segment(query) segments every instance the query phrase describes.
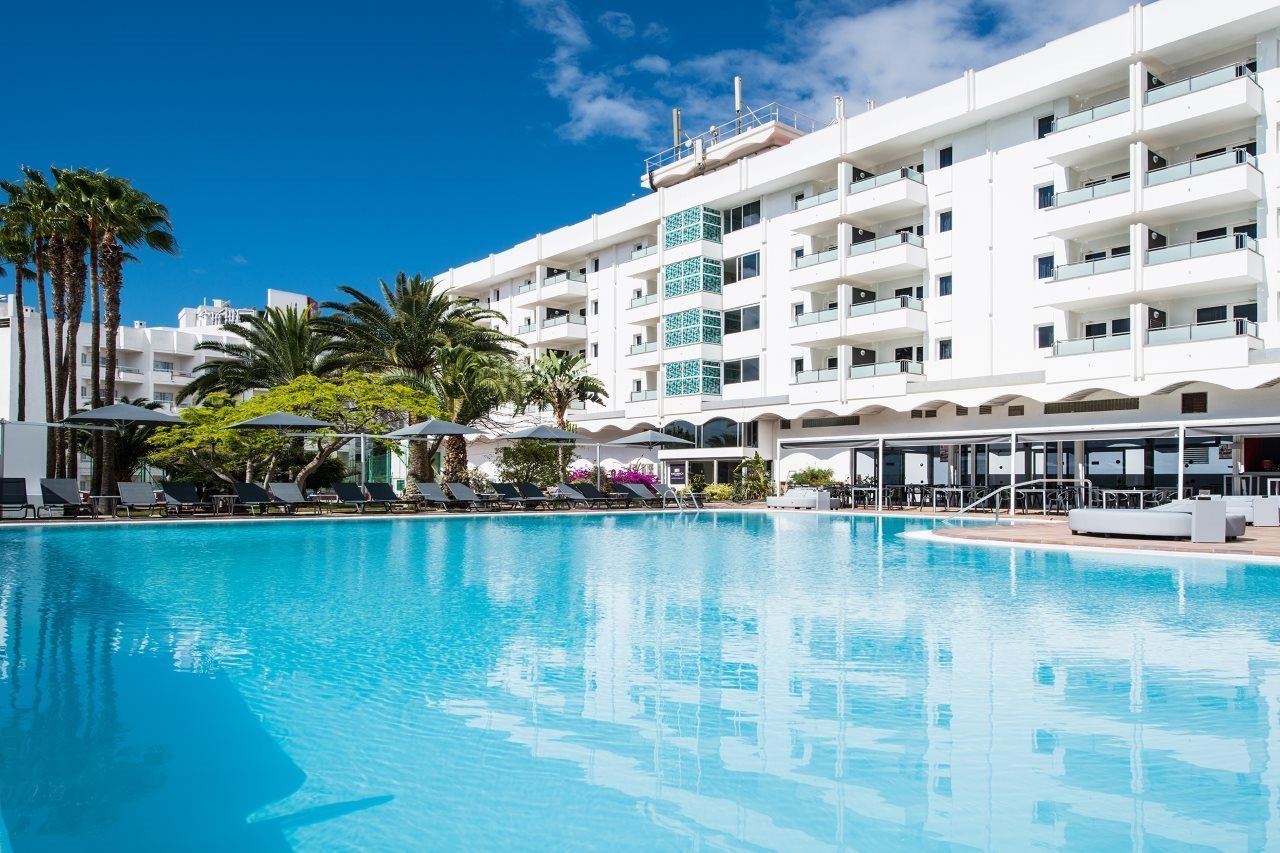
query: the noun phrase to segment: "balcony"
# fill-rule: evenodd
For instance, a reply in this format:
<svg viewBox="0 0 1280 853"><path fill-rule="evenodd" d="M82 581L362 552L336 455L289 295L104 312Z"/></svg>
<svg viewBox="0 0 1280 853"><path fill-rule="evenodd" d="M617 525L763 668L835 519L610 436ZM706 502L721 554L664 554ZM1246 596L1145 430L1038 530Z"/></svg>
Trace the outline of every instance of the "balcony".
<svg viewBox="0 0 1280 853"><path fill-rule="evenodd" d="M545 345L565 344L583 342L586 338L586 319L578 315L563 315L542 320L538 343Z"/></svg>
<svg viewBox="0 0 1280 853"><path fill-rule="evenodd" d="M1131 115L1131 98L1125 97L1055 119L1053 131L1041 141L1048 159L1062 166L1074 166L1101 156L1103 152L1128 142L1134 136Z"/></svg>
<svg viewBox="0 0 1280 853"><path fill-rule="evenodd" d="M653 256L657 254L658 250L658 245L652 245L631 251L630 260L634 261Z"/></svg>
<svg viewBox="0 0 1280 853"><path fill-rule="evenodd" d="M620 272L627 276L654 281L658 278L659 265L658 247L656 244L631 251L629 258L620 263Z"/></svg>
<svg viewBox="0 0 1280 853"><path fill-rule="evenodd" d="M538 285L534 282L527 282L516 286L513 295L513 305L518 308L523 307L530 307L536 303L538 295Z"/></svg>
<svg viewBox="0 0 1280 853"><path fill-rule="evenodd" d="M1248 366L1251 351L1262 347L1256 323L1242 318L1236 318L1216 322L1182 325L1148 330L1146 334L1147 349L1144 353L1145 372L1153 374L1188 371L1205 372L1206 368L1216 369Z"/></svg>
<svg viewBox="0 0 1280 853"><path fill-rule="evenodd" d="M1052 355L1045 363L1046 381L1051 382L1078 381L1084 380L1093 381L1100 378L1133 376L1132 335L1122 334L1056 341L1054 345Z"/></svg>
<svg viewBox="0 0 1280 853"><path fill-rule="evenodd" d="M1143 291L1170 297L1194 296L1230 287L1262 284L1265 275L1263 258L1258 252L1257 241L1246 234L1232 234L1227 236L1185 243L1149 250L1146 254L1146 267L1143 273Z"/></svg>
<svg viewBox="0 0 1280 853"><path fill-rule="evenodd" d="M838 308L829 308L795 315L792 322L792 343L808 346L837 342L841 337Z"/></svg>
<svg viewBox="0 0 1280 853"><path fill-rule="evenodd" d="M1123 350L1128 350L1131 345L1131 334L1100 336L1055 341L1053 355L1057 357Z"/></svg>
<svg viewBox="0 0 1280 853"><path fill-rule="evenodd" d="M1253 71L1243 65L1230 65L1146 91L1142 122L1144 133L1151 144L1170 144L1216 134L1225 126L1252 122L1263 113L1263 94Z"/></svg>
<svg viewBox="0 0 1280 853"><path fill-rule="evenodd" d="M792 384L799 385L805 385L822 382L835 382L839 377L839 370L834 368L816 370L800 371L795 374Z"/></svg>
<svg viewBox="0 0 1280 853"><path fill-rule="evenodd" d="M922 237L913 233L902 232L871 240L851 244L849 254L845 276L862 282L873 283L900 278L922 272L926 266L926 254Z"/></svg>
<svg viewBox="0 0 1280 853"><path fill-rule="evenodd" d="M907 296L897 296L868 302L850 304L845 334L846 338L871 342L924 333L927 319L922 300Z"/></svg>
<svg viewBox="0 0 1280 853"><path fill-rule="evenodd" d="M794 233L813 234L817 232L830 231L833 223L839 218L840 212L838 188L834 188L793 201L792 212L786 218L788 226Z"/></svg>
<svg viewBox="0 0 1280 853"><path fill-rule="evenodd" d="M133 384L134 383L141 383L144 381L142 369L134 367L118 366L116 375L117 381Z"/></svg>
<svg viewBox="0 0 1280 853"><path fill-rule="evenodd" d="M1153 225L1224 213L1257 204L1263 194L1263 179L1253 156L1240 148L1221 153L1148 171L1145 178L1144 211L1153 215L1146 217Z"/></svg>
<svg viewBox="0 0 1280 853"><path fill-rule="evenodd" d="M1131 218L1134 212L1131 179L1126 176L1056 193L1052 205L1040 211L1045 233L1066 238L1103 234Z"/></svg>
<svg viewBox="0 0 1280 853"><path fill-rule="evenodd" d="M658 339L633 345L629 349L626 360L626 366L635 369L640 369L656 367L661 363L660 346Z"/></svg>
<svg viewBox="0 0 1280 853"><path fill-rule="evenodd" d="M923 210L928 201L923 175L911 167L893 170L876 176L853 182L849 186L846 204L846 216L860 226L869 226L881 221L907 216Z"/></svg>
<svg viewBox="0 0 1280 853"><path fill-rule="evenodd" d="M829 249L795 258L792 263L791 284L793 288L801 290L817 290L828 289L840 280L842 271L838 247Z"/></svg>
<svg viewBox="0 0 1280 853"><path fill-rule="evenodd" d="M514 303L517 308L541 305L565 308L581 306L587 295L587 286L585 274L575 273L562 273L547 277L540 288L533 284L523 284L517 288Z"/></svg>
<svg viewBox="0 0 1280 853"><path fill-rule="evenodd" d="M1124 304L1128 304L1132 299L1135 290L1132 269L1132 259L1128 254L1062 265L1055 268L1053 278L1040 281L1037 305L1076 309Z"/></svg>
<svg viewBox="0 0 1280 853"><path fill-rule="evenodd" d="M659 392L655 389L648 389L640 391L632 391L629 397L629 401L633 403L637 403L656 400Z"/></svg>
<svg viewBox="0 0 1280 853"><path fill-rule="evenodd" d="M846 394L847 398L880 398L900 395L907 393L909 383L923 379L924 370L921 362L906 360L896 360L876 363L853 365L849 368Z"/></svg>

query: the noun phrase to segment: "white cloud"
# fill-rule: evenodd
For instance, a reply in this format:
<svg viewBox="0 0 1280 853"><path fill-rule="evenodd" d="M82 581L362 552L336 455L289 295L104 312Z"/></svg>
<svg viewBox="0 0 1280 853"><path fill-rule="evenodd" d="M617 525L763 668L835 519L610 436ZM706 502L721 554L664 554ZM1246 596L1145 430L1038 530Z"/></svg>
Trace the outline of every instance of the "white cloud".
<svg viewBox="0 0 1280 853"><path fill-rule="evenodd" d="M616 37L622 39L631 39L636 33L635 23L629 14L619 11L606 11L598 17L599 24L607 31Z"/></svg>
<svg viewBox="0 0 1280 853"><path fill-rule="evenodd" d="M666 38L669 33L668 28L657 22L649 22L646 26L642 34L643 38L649 40L662 40Z"/></svg>
<svg viewBox="0 0 1280 853"><path fill-rule="evenodd" d="M569 0L518 0L528 13L531 26L554 39L546 83L550 94L566 103L571 121L564 128L569 137L580 141L598 135L612 135L651 144L661 139L671 106L681 106L689 129L724 119L731 109L732 76L744 77L748 105L779 101L821 118L832 115L832 97L843 94L852 106L871 98L882 104L959 77L969 68L982 68L1027 51L1073 31L1122 13L1133 0L1078 0L1063 4L1032 3L1025 0L880 0L870 9L867 0L825 0L820 8L800 1L791 17L771 19L769 30L778 37L764 46L713 51L671 62L660 56L643 53L633 59L618 56L616 49L593 65L590 36ZM626 88L622 80L633 70L657 76L651 93ZM617 36L605 17L621 15L631 36L637 31L633 20L624 13L605 12L599 23ZM642 30L642 40L664 38L667 28L653 22Z"/></svg>
<svg viewBox="0 0 1280 853"><path fill-rule="evenodd" d="M232 256L229 260L233 265L247 265L248 263L247 259L245 256L237 254Z"/></svg>

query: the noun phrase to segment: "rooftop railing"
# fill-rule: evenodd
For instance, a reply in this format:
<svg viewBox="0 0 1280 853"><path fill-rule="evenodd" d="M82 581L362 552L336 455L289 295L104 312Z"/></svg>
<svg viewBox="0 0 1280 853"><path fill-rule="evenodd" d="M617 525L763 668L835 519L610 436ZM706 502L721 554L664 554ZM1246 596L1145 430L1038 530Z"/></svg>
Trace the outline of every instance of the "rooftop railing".
<svg viewBox="0 0 1280 853"><path fill-rule="evenodd" d="M1131 264L1131 259L1129 255L1119 255L1068 264L1057 266L1054 270L1053 278L1058 281L1067 280L1081 277L1130 268Z"/></svg>
<svg viewBox="0 0 1280 853"><path fill-rule="evenodd" d="M1128 111L1130 107L1130 97L1125 97L1055 119L1053 130L1054 134L1074 127L1080 126Z"/></svg>
<svg viewBox="0 0 1280 853"><path fill-rule="evenodd" d="M1220 339L1242 336L1258 337L1258 327L1256 322L1242 318L1234 318L1219 321L1173 326L1156 329L1149 329L1146 334L1147 345L1158 345Z"/></svg>
<svg viewBox="0 0 1280 853"><path fill-rule="evenodd" d="M908 180L923 183L924 179L922 174L914 168L908 167L902 167L874 176L851 182L849 189L849 195L889 184L902 180Z"/></svg>
<svg viewBox="0 0 1280 853"><path fill-rule="evenodd" d="M1056 193L1051 207L1058 208L1086 201L1127 192L1131 189L1131 180L1129 176L1119 178L1113 178L1088 186Z"/></svg>
<svg viewBox="0 0 1280 853"><path fill-rule="evenodd" d="M850 257L861 255L904 244L914 245L923 248L923 238L913 232L900 232L878 238L859 242L851 244L849 251Z"/></svg>
<svg viewBox="0 0 1280 853"><path fill-rule="evenodd" d="M1146 265L1155 265L1200 257L1211 256L1235 251L1248 250L1256 252L1258 248L1257 241L1247 234L1237 233L1219 237L1187 242L1149 250L1146 254Z"/></svg>
<svg viewBox="0 0 1280 853"><path fill-rule="evenodd" d="M807 312L799 314L793 316L793 327L797 327L810 325L838 319L838 311L835 307L816 311Z"/></svg>
<svg viewBox="0 0 1280 853"><path fill-rule="evenodd" d="M1065 356L1101 352L1124 350L1130 347L1131 337L1129 333L1112 335L1063 340L1055 342L1053 356Z"/></svg>
<svg viewBox="0 0 1280 853"><path fill-rule="evenodd" d="M1210 88L1243 77L1257 81L1256 73L1243 64L1234 64L1202 73L1148 90L1145 95L1145 103L1149 105L1169 100L1180 96Z"/></svg>
<svg viewBox="0 0 1280 853"><path fill-rule="evenodd" d="M880 313L902 309L923 310L923 300L904 295L851 304L849 308L849 317L867 316Z"/></svg>
<svg viewBox="0 0 1280 853"><path fill-rule="evenodd" d="M812 132L830 124L813 118L775 102L754 110L749 109L741 116L684 140L680 145L674 146L645 159L645 172L654 171L693 155L700 141L704 150L755 129L773 123L796 129L804 133Z"/></svg>
<svg viewBox="0 0 1280 853"><path fill-rule="evenodd" d="M884 362L855 365L850 366L849 379L868 378L904 374L923 375L923 363L910 360L895 360Z"/></svg>
<svg viewBox="0 0 1280 853"><path fill-rule="evenodd" d="M793 384L810 384L818 382L834 381L839 378L839 371L835 368L804 371L798 371L795 375Z"/></svg>
<svg viewBox="0 0 1280 853"><path fill-rule="evenodd" d="M1154 186L1186 178L1230 168L1239 165L1257 166L1256 158L1243 149L1235 149L1215 155L1194 159L1148 171L1145 178L1145 186Z"/></svg>
<svg viewBox="0 0 1280 853"><path fill-rule="evenodd" d="M794 258L792 268L795 269L801 269L818 264L836 260L839 258L839 253L838 248L830 248L823 251L801 256Z"/></svg>

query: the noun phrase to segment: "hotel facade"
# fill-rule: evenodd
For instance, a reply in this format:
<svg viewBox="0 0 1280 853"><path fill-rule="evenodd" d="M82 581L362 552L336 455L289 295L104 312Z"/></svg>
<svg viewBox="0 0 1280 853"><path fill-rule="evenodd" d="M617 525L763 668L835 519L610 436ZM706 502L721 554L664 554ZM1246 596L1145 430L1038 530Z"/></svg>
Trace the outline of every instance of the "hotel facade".
<svg viewBox="0 0 1280 853"><path fill-rule="evenodd" d="M922 93L852 114L837 98L833 121L810 119L778 104L751 111L650 158L639 180L644 197L438 275L455 291L503 312L507 330L532 350L582 353L608 390L607 402L571 413L586 441L607 441L635 430L657 427L694 444L659 452L672 480L727 481L740 460L759 451L780 479L808 464L834 468L838 477L913 483L1085 476L1234 490L1262 488L1280 453L1269 419L1280 421L1280 325L1276 302L1277 117L1280 113L1280 3L1254 0L1230 4L1161 0Z"/></svg>

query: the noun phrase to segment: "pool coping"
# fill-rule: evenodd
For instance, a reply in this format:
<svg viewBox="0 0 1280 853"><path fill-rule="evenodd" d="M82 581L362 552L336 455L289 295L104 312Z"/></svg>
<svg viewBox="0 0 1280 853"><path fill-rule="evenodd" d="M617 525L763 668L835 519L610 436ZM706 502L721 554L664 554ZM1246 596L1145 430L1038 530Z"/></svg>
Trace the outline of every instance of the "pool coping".
<svg viewBox="0 0 1280 853"><path fill-rule="evenodd" d="M1149 559L1190 558L1280 566L1280 556L1234 552L1221 552L1194 550L1178 550L1143 547L1084 545L1013 541L993 539L979 539L941 534L934 530L901 531L898 535L902 538L952 546L966 546L1011 549L1024 549L1059 552L1078 552L1116 557L1140 557Z"/></svg>

